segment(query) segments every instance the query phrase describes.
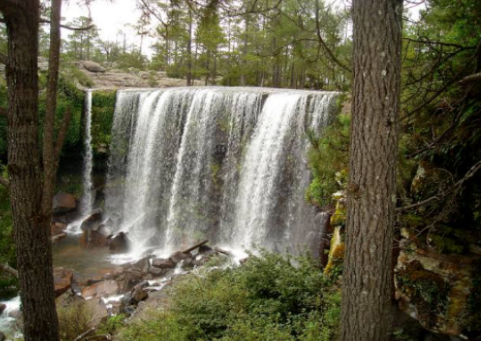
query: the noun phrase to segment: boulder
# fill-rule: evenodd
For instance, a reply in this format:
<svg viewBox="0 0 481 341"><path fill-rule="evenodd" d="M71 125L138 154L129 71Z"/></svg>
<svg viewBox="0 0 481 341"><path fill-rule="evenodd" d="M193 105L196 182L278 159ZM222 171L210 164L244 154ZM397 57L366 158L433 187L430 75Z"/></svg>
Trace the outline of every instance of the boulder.
<svg viewBox="0 0 481 341"><path fill-rule="evenodd" d="M74 274L73 270L61 267L59 268L55 268L53 272L54 282L54 288L56 297L60 296L71 288L72 284L72 279Z"/></svg>
<svg viewBox="0 0 481 341"><path fill-rule="evenodd" d="M215 253L214 249L207 245L201 245L198 249L198 254L207 255L211 255Z"/></svg>
<svg viewBox="0 0 481 341"><path fill-rule="evenodd" d="M107 236L103 234L98 231L90 230L88 230L83 232L82 236L80 238L79 242L82 247L87 248L105 247L109 244L109 240Z"/></svg>
<svg viewBox="0 0 481 341"><path fill-rule="evenodd" d="M82 297L86 298L95 297L103 297L115 295L120 292L119 285L116 280L107 280L92 285L82 289Z"/></svg>
<svg viewBox="0 0 481 341"><path fill-rule="evenodd" d="M87 70L91 72L98 73L104 73L106 70L99 64L95 62L91 61L83 61L82 66Z"/></svg>
<svg viewBox="0 0 481 341"><path fill-rule="evenodd" d="M68 225L65 223L58 221L56 222L51 224L51 235L53 236L58 235L64 233L64 232Z"/></svg>
<svg viewBox="0 0 481 341"><path fill-rule="evenodd" d="M163 275L170 269L163 269L152 266L152 267L149 268L149 273L155 277L158 277Z"/></svg>
<svg viewBox="0 0 481 341"><path fill-rule="evenodd" d="M94 328L98 326L104 319L108 317L108 312L107 308L105 304L101 298L92 298L94 299L86 300L85 303L86 307L88 310L90 314L91 318L90 323L89 322L91 328Z"/></svg>
<svg viewBox="0 0 481 341"><path fill-rule="evenodd" d="M131 299L130 303L135 304L137 304L148 297L148 292L144 289L149 286L148 281L142 281L134 287L131 291Z"/></svg>
<svg viewBox="0 0 481 341"><path fill-rule="evenodd" d="M144 274L142 272L134 270L125 271L117 275L115 279L119 287L119 292L125 292L129 291L136 285L141 282L144 278Z"/></svg>
<svg viewBox="0 0 481 341"><path fill-rule="evenodd" d="M134 268L146 273L149 272L150 262L150 257L148 256L142 258L133 264L133 268Z"/></svg>
<svg viewBox="0 0 481 341"><path fill-rule="evenodd" d="M130 244L127 235L123 232L119 232L118 234L112 237L109 244L109 248L112 253L125 253L129 251L129 248Z"/></svg>
<svg viewBox="0 0 481 341"><path fill-rule="evenodd" d="M102 220L102 213L101 211L97 211L89 216L83 220L80 227L82 231L96 230L100 227Z"/></svg>
<svg viewBox="0 0 481 341"><path fill-rule="evenodd" d="M152 267L154 267L160 269L170 269L175 267L176 265L176 263L170 259L157 258L152 260Z"/></svg>
<svg viewBox="0 0 481 341"><path fill-rule="evenodd" d="M6 337L4 333L2 332L0 332L0 341L5 341L6 339Z"/></svg>
<svg viewBox="0 0 481 341"><path fill-rule="evenodd" d="M0 304L0 316L6 308L6 305L4 304Z"/></svg>
<svg viewBox="0 0 481 341"><path fill-rule="evenodd" d="M76 198L72 195L67 193L59 192L54 196L52 209L54 214L61 214L69 212L75 210L77 207Z"/></svg>
<svg viewBox="0 0 481 341"><path fill-rule="evenodd" d="M181 261L185 261L183 262L186 263L186 261L191 260L191 262L193 258L191 254L189 253L185 253L181 251L177 251L171 255L169 259L175 264L177 264L181 262Z"/></svg>

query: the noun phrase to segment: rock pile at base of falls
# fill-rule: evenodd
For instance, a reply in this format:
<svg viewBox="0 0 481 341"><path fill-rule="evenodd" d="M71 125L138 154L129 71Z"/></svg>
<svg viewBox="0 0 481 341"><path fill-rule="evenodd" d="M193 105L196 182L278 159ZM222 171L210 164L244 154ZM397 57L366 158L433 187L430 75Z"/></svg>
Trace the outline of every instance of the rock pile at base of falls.
<svg viewBox="0 0 481 341"><path fill-rule="evenodd" d="M56 299L57 305L67 307L74 302L84 302L91 315L90 326L94 328L110 315L122 313L130 316L138 313L137 308L158 304L155 302L165 296L160 293L171 285L173 281L188 274L192 269L204 266L213 256L230 257L228 252L205 245L207 240L189 249L172 253L169 258L156 258L150 255L131 263L124 264L103 275L89 278L85 278L71 269L63 268L55 268L54 275Z"/></svg>

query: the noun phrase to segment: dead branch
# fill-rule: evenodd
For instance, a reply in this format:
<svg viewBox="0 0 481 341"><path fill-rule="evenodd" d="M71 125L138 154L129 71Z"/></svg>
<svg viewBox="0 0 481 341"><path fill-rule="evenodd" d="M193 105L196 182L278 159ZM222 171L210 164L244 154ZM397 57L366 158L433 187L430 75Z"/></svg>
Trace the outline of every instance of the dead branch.
<svg viewBox="0 0 481 341"><path fill-rule="evenodd" d="M2 270L7 273L13 276L18 278L18 271L15 269L11 267L7 264L1 264L0 262L0 270Z"/></svg>
<svg viewBox="0 0 481 341"><path fill-rule="evenodd" d="M75 341L79 341L83 339L90 334L95 331L95 328L92 328L90 329L76 337L74 340Z"/></svg>
<svg viewBox="0 0 481 341"><path fill-rule="evenodd" d="M182 252L187 254L203 245L207 244L209 241L207 240L205 240L201 242L183 251Z"/></svg>
<svg viewBox="0 0 481 341"><path fill-rule="evenodd" d="M461 79L460 83L464 84L465 83L480 81L481 81L481 71L480 73L476 73L465 77L462 79Z"/></svg>

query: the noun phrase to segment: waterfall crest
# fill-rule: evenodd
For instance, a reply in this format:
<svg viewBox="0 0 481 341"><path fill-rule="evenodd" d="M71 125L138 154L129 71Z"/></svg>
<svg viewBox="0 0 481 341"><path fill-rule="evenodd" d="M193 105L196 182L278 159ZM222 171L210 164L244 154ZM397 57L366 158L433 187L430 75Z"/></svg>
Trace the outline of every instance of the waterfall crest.
<svg viewBox="0 0 481 341"><path fill-rule="evenodd" d="M106 196L106 209L109 216L115 218L115 229L127 232L139 249L150 247L170 251L204 238L227 246L249 248L254 244L272 249L296 251L297 246L308 243L312 245L321 228L315 221L315 210L304 202L304 193L309 181L306 157L307 146L306 129L313 129L320 132L326 124L338 93L327 92L248 88L180 88L157 90L122 90L118 92L113 127Z"/></svg>

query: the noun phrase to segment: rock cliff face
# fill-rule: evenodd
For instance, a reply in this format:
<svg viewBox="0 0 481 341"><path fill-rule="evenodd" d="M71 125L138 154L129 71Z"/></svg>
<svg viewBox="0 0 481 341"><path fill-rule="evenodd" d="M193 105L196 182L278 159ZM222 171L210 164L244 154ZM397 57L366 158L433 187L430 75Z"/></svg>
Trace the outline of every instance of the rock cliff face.
<svg viewBox="0 0 481 341"><path fill-rule="evenodd" d="M447 228L432 228L430 232L425 232L421 235L411 226L406 226L401 229L399 244L400 253L395 262L394 271L395 297L401 311L418 320L423 328L434 333L452 336L464 336L474 340L480 340L481 330L481 313L479 309L481 302L481 257L475 243L478 237L467 231L457 231L456 236L452 237L448 232L453 232ZM345 220L345 197L340 194L333 197L336 201L336 211L331 218L331 224L334 229L331 240L328 264L325 268L325 273L336 276L342 271L343 253L344 249L343 228Z"/></svg>
<svg viewBox="0 0 481 341"><path fill-rule="evenodd" d="M87 77L91 79L94 84L93 88L100 89L140 88L161 87L159 88L186 86L186 80L184 79L173 78L167 77L166 73L161 71L157 72L152 71L150 72L147 71L123 70L112 68L103 68L100 64L90 61L78 62L77 66ZM194 85L203 85L203 81L196 80Z"/></svg>

